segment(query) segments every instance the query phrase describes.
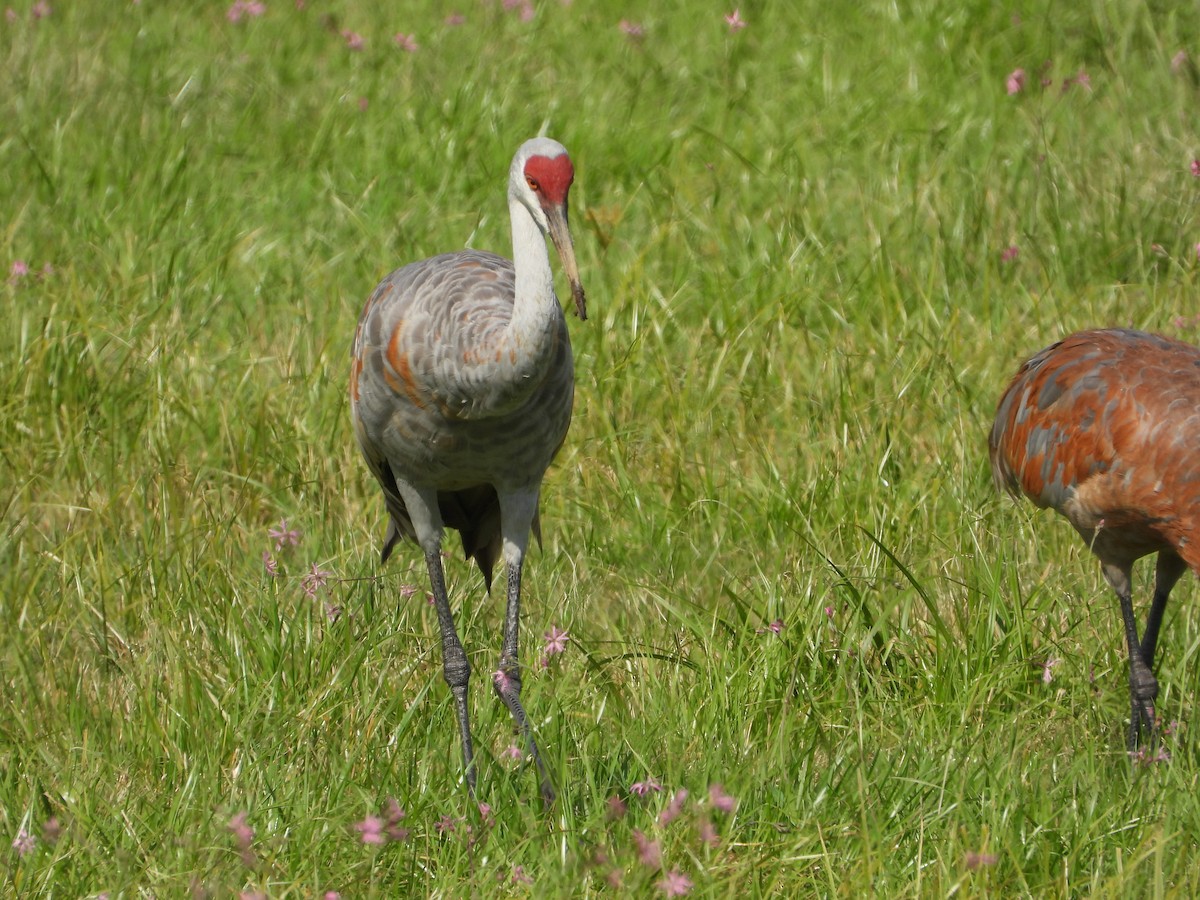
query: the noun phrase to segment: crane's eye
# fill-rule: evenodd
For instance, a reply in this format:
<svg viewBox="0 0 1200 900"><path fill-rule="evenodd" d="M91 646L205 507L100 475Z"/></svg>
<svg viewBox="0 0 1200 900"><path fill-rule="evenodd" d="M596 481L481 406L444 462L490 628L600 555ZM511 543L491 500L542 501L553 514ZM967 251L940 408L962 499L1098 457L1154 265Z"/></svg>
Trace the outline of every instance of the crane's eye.
<svg viewBox="0 0 1200 900"><path fill-rule="evenodd" d="M527 177L527 183L530 189L536 193L540 191L540 186L537 180L531 177Z"/></svg>

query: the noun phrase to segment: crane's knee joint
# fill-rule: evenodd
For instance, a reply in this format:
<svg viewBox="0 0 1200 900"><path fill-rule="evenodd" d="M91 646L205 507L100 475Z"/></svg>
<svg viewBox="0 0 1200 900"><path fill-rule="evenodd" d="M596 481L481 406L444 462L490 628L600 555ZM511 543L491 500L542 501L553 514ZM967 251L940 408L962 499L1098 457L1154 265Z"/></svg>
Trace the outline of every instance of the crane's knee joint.
<svg viewBox="0 0 1200 900"><path fill-rule="evenodd" d="M467 686L471 670L465 656L457 660L446 660L443 665L444 679L451 688Z"/></svg>

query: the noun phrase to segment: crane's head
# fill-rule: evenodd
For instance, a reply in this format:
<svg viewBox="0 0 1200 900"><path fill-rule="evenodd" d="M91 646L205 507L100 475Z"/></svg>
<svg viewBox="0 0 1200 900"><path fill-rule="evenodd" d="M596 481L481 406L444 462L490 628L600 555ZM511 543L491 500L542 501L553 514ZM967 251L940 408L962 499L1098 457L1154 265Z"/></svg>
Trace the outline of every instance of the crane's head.
<svg viewBox="0 0 1200 900"><path fill-rule="evenodd" d="M517 152L510 171L510 194L527 208L542 231L549 235L558 252L570 286L577 313L581 319L586 319L586 299L580 280L568 220L568 195L574 176L573 166L565 147L556 141L543 137L526 141Z"/></svg>

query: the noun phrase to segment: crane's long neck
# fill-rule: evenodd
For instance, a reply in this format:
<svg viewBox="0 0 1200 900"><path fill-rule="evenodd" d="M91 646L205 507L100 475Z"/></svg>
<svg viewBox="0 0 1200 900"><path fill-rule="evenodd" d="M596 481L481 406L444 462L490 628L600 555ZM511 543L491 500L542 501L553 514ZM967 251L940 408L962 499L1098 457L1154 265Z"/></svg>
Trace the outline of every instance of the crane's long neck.
<svg viewBox="0 0 1200 900"><path fill-rule="evenodd" d="M545 238L527 208L518 200L509 198L513 240L513 258L515 270L515 299L507 336L519 353L536 355L550 338L556 321L562 314L553 290L553 277Z"/></svg>

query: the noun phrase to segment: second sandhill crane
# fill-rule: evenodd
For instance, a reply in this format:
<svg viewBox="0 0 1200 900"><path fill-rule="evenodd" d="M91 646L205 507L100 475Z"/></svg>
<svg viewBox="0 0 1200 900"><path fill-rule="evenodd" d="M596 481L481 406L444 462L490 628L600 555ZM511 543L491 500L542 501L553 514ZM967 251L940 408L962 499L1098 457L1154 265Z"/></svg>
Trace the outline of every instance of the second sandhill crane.
<svg viewBox="0 0 1200 900"><path fill-rule="evenodd" d="M1052 508L1066 517L1101 563L1103 573L1119 600L1128 650L1131 704L1128 748L1134 752L1143 731L1153 740L1158 683L1152 671L1159 632L1170 591L1189 567L1200 574L1200 350L1189 344L1133 330L1112 329L1079 332L1044 349L1024 363L1001 398L989 440L991 465L997 487L1029 498L1041 508ZM1154 592L1144 631L1139 640L1131 593L1131 572L1134 561L1157 552Z"/></svg>
<svg viewBox="0 0 1200 900"><path fill-rule="evenodd" d="M548 233L560 256L580 318L586 318L586 307L568 224L568 195L575 173L566 149L556 141L539 137L521 145L511 163L508 186L514 261L489 253L468 250L436 256L395 270L378 285L362 311L353 345L350 390L354 432L367 463L382 488L390 521L381 556L385 562L401 538L413 539L424 552L441 634L444 676L454 697L468 787L474 796L476 776L467 700L470 667L454 625L440 556L444 526L459 530L466 555L476 561L489 587L494 563L503 556L508 579L501 655L492 682L510 711L538 769L544 801L552 804L555 793L522 707L518 646L522 568L531 531L540 539L538 508L543 476L564 440L572 415L574 383L572 350L564 316L555 294L545 237Z"/></svg>

